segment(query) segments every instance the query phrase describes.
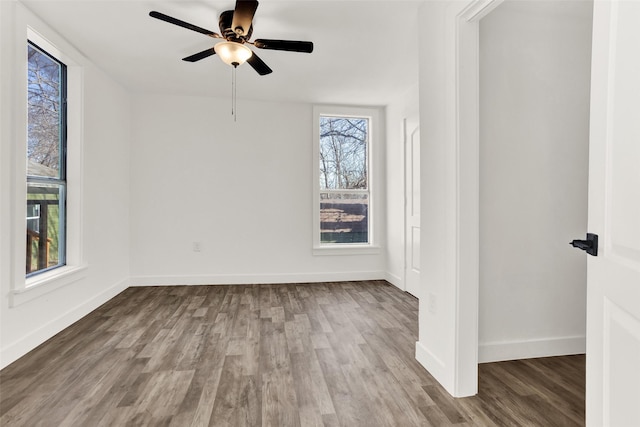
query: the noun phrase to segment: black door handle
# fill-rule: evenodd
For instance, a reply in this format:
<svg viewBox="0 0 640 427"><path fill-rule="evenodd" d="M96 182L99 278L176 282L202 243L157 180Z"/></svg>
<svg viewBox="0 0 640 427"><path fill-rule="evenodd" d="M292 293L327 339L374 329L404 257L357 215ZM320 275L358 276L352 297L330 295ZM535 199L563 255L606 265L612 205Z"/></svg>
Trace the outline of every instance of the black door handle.
<svg viewBox="0 0 640 427"><path fill-rule="evenodd" d="M598 235L590 233L587 233L587 240L574 240L569 244L574 247L586 251L589 255L597 256L598 248Z"/></svg>

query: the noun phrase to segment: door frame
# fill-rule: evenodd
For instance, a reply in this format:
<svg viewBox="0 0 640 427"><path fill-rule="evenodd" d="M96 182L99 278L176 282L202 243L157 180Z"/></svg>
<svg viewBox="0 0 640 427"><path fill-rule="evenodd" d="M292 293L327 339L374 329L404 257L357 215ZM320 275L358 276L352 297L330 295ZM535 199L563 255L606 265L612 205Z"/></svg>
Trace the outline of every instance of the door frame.
<svg viewBox="0 0 640 427"><path fill-rule="evenodd" d="M501 4L503 0L430 1L423 3L419 14L420 24L420 124L422 139L421 170L426 171L421 178L421 239L443 255L423 250L421 284L427 295L421 295L419 310L419 340L416 344L416 358L445 388L454 397L477 395L478 384L479 239L479 21Z"/></svg>

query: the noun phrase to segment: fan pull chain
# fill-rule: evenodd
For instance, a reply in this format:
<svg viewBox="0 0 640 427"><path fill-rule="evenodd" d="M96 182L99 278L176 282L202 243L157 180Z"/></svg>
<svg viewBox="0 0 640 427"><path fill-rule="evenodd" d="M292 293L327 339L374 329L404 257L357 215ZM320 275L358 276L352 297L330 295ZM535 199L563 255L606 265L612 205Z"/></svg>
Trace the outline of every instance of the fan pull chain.
<svg viewBox="0 0 640 427"><path fill-rule="evenodd" d="M237 120L237 83L236 85L237 79L236 74L237 64L232 64L234 65L232 71L232 115L234 119L234 122L238 121Z"/></svg>

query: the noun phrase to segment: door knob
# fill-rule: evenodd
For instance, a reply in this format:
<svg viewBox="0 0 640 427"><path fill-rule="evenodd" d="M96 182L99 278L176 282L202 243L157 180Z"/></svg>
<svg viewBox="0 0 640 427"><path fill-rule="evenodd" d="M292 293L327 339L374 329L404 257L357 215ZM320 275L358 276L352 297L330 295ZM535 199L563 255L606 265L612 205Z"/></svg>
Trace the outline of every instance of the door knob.
<svg viewBox="0 0 640 427"><path fill-rule="evenodd" d="M598 248L598 235L590 233L587 233L587 237L586 240L574 240L569 244L574 247L585 251L589 254L593 256L597 256Z"/></svg>

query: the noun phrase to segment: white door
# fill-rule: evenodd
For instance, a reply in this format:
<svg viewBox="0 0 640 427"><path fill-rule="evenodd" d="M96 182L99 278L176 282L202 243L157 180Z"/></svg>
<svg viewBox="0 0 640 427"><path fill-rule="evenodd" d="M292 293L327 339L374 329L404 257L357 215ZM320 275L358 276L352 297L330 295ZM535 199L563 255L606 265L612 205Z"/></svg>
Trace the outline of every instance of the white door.
<svg viewBox="0 0 640 427"><path fill-rule="evenodd" d="M588 256L587 318L587 426L640 426L640 1L605 1L595 0L594 5L593 50L589 184L589 231L599 235L599 252L597 257Z"/></svg>
<svg viewBox="0 0 640 427"><path fill-rule="evenodd" d="M404 120L405 150L405 269L405 290L415 296L419 298L420 274L420 134L418 117L412 117Z"/></svg>

